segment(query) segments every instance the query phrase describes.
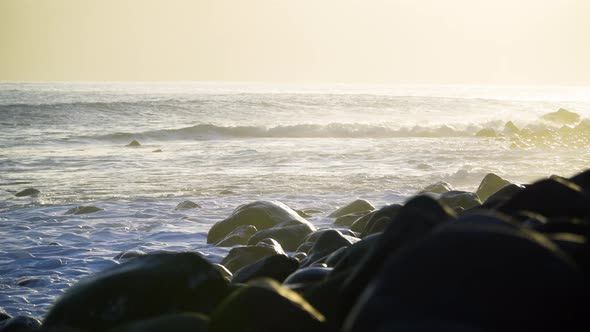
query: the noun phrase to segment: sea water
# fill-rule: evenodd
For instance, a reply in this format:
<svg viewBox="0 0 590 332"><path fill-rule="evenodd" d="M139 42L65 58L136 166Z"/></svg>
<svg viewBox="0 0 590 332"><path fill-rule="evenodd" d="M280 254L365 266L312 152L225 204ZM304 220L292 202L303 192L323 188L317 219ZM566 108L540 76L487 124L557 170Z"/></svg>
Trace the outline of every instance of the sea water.
<svg viewBox="0 0 590 332"><path fill-rule="evenodd" d="M402 202L429 184L445 180L458 190L475 190L483 177L491 171L513 182L527 183L552 174L569 176L590 166L590 130L583 130L585 122L565 126L541 120L542 115L563 108L590 118L590 88L516 88L444 86L274 85L269 84L189 83L0 83L0 306L12 315L26 314L42 318L55 298L82 277L120 263L114 256L124 251L192 250L201 252L212 261L218 262L229 250L206 244L206 234L211 225L229 215L238 205L257 200L279 200L296 209L320 210L309 221L326 228L333 221L326 216L334 209L357 198L365 198L377 206ZM528 139L511 137L503 131L507 121L536 134ZM105 210L85 215L65 214L70 208L88 204ZM38 197L15 197L16 192L31 187L42 191ZM189 199L202 207L176 211L175 205ZM480 137L476 134L483 128L495 129L499 137ZM136 139L140 147L125 146Z"/></svg>

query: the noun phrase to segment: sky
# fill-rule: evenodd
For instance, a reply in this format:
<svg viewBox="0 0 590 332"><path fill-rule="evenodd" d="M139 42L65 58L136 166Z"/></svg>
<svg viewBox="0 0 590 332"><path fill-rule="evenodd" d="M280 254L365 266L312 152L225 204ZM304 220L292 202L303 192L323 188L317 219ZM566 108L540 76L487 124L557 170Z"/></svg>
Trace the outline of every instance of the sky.
<svg viewBox="0 0 590 332"><path fill-rule="evenodd" d="M169 80L344 83L544 85L590 85L590 0L580 0L99 0L0 0L0 81L165 81Z"/></svg>

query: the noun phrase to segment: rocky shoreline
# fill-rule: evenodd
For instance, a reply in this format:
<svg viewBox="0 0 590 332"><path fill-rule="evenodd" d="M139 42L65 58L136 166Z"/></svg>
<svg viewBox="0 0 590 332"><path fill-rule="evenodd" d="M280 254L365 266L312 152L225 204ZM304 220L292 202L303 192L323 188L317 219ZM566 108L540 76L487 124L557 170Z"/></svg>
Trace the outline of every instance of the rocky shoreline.
<svg viewBox="0 0 590 332"><path fill-rule="evenodd" d="M590 170L569 178L553 176L528 185L511 183L494 174L485 176L476 192L455 191L447 182L435 183L403 204L393 204L377 209L370 202L359 199L332 212L333 227L318 229L305 218L318 211L296 211L277 201L258 201L240 206L229 216L211 227L206 240L209 244L232 248L220 264L213 264L196 252L122 252L119 258L124 263L78 281L54 303L42 322L27 316L12 317L0 310L0 332L13 331L258 331L471 331L574 330L587 325L586 305L590 296Z"/></svg>

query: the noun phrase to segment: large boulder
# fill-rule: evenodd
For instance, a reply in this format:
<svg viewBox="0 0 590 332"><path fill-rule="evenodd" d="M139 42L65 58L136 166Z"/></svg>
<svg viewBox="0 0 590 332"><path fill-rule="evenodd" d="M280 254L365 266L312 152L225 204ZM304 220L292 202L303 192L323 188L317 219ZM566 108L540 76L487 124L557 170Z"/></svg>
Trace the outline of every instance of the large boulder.
<svg viewBox="0 0 590 332"><path fill-rule="evenodd" d="M578 123L580 120L580 115L576 113L567 110L561 107L558 111L545 114L540 118L557 124L564 125L569 125Z"/></svg>
<svg viewBox="0 0 590 332"><path fill-rule="evenodd" d="M375 208L371 203L366 200L362 199L358 199L346 205L339 208L331 213L328 217L333 218L341 217L342 216L353 213L365 212L374 210Z"/></svg>
<svg viewBox="0 0 590 332"><path fill-rule="evenodd" d="M463 191L451 191L444 193L440 196L439 201L445 205L457 210L467 210L481 205L481 202L479 198L476 193L469 192Z"/></svg>
<svg viewBox="0 0 590 332"><path fill-rule="evenodd" d="M266 238L271 238L275 240L287 251L295 251L300 244L304 241L305 237L317 229L309 223L301 223L298 221L290 221L284 224L280 224L274 227L258 231L249 239L248 244L253 245Z"/></svg>
<svg viewBox="0 0 590 332"><path fill-rule="evenodd" d="M493 173L488 173L482 180L476 192L476 193L479 198L482 203L489 198L488 197L495 193L510 183L510 182Z"/></svg>
<svg viewBox="0 0 590 332"><path fill-rule="evenodd" d="M336 230L328 230L323 232L315 242L311 249L310 249L308 257L303 260L301 266L306 267L323 258L327 258L328 255L340 248L349 246L356 242L360 239L349 236L344 235Z"/></svg>
<svg viewBox="0 0 590 332"><path fill-rule="evenodd" d="M452 186L452 185L447 182L443 181L440 181L433 184L426 186L422 191L422 193L427 192L439 194L454 190Z"/></svg>
<svg viewBox="0 0 590 332"><path fill-rule="evenodd" d="M249 225L244 225L235 229L224 238L215 244L216 246L221 247L230 247L238 245L244 245L248 244L249 239L258 231L255 226Z"/></svg>
<svg viewBox="0 0 590 332"><path fill-rule="evenodd" d="M226 257L221 262L228 270L234 273L243 267L250 265L259 260L265 257L273 255L286 255L279 243L272 239L265 239L254 246L241 246L232 248Z"/></svg>
<svg viewBox="0 0 590 332"><path fill-rule="evenodd" d="M579 329L580 324L587 324L586 307L581 303L588 303L588 286L583 276L573 262L546 238L517 229L487 222L483 223L449 223L423 240L398 255L390 256L383 269L363 294L349 315L343 331L349 332L366 331L384 331L393 324L399 326L412 326L426 322L442 322L446 324L471 327L475 331L562 331Z"/></svg>
<svg viewBox="0 0 590 332"><path fill-rule="evenodd" d="M299 261L294 258L279 254L265 257L248 266L243 267L234 273L232 279L232 283L245 283L251 280L264 277L272 279L278 282L282 282L299 267Z"/></svg>
<svg viewBox="0 0 590 332"><path fill-rule="evenodd" d="M272 280L258 279L235 291L221 304L211 317L209 332L273 332L277 331L292 332L316 332L325 331L324 323L324 316L316 310L298 294Z"/></svg>
<svg viewBox="0 0 590 332"><path fill-rule="evenodd" d="M185 332L207 332L209 321L208 317L197 313L178 313L154 317L149 319L136 321L108 330L107 332L160 332L164 331Z"/></svg>
<svg viewBox="0 0 590 332"><path fill-rule="evenodd" d="M184 252L182 253L159 253L136 257L119 265L83 279L66 291L53 305L44 319L43 326L54 328L69 327L89 331L103 331L123 324L167 314L190 312L210 313L229 292L228 283L211 263L197 253Z"/></svg>
<svg viewBox="0 0 590 332"><path fill-rule="evenodd" d="M296 221L302 224L308 224L312 227L309 222L300 216L293 210L281 202L273 201L256 201L248 204L242 205L235 209L229 217L213 225L209 231L207 238L207 243L216 243L225 237L236 228L245 225L250 225L254 226L259 230L270 228L286 222Z"/></svg>
<svg viewBox="0 0 590 332"><path fill-rule="evenodd" d="M37 189L33 188L28 188L26 189L25 189L16 193L15 196L18 197L25 197L29 196L32 197L37 197L40 193L41 192Z"/></svg>

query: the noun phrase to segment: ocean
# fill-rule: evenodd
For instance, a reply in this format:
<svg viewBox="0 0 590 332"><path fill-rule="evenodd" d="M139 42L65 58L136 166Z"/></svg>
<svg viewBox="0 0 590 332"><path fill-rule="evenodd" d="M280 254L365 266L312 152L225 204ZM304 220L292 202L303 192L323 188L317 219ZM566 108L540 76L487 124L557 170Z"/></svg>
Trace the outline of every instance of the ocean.
<svg viewBox="0 0 590 332"><path fill-rule="evenodd" d="M428 185L444 180L459 190L474 191L485 174L492 172L515 183L526 183L554 174L570 176L588 168L590 157L590 88L554 87L306 85L186 82L164 83L0 83L0 307L13 315L24 314L42 318L55 298L82 277L120 263L114 256L126 250L155 251L197 250L216 263L229 251L206 244L206 233L212 224L227 217L238 205L258 200L278 200L293 208L318 210L309 220L320 227L329 227L333 219L326 217L331 211L357 198L365 198L377 206L402 202ZM541 118L562 108L578 114L582 120L565 124ZM103 211L81 215L64 214L79 205L100 207ZM42 192L36 197L15 197L16 192L31 187ZM174 206L188 199L200 205L199 209L177 210ZM510 120L519 129L517 134L506 124ZM482 129L493 130L494 135L482 135ZM141 145L137 147L126 146L135 139Z"/></svg>

